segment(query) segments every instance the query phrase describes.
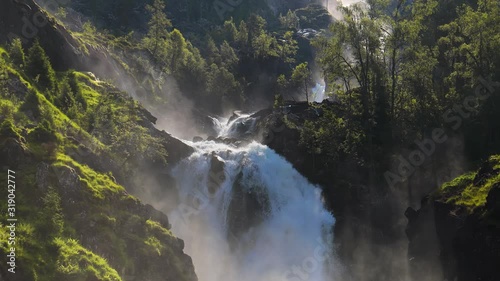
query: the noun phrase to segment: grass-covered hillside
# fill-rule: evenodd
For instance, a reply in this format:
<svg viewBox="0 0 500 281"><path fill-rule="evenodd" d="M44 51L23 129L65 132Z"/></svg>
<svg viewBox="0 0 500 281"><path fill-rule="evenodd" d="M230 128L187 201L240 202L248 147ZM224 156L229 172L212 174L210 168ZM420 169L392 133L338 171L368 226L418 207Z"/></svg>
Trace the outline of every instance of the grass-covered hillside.
<svg viewBox="0 0 500 281"><path fill-rule="evenodd" d="M155 166L159 169L167 169L168 149L174 141L166 133L157 131L152 125L154 118L136 102L107 82L98 80L93 74L73 70L55 71L42 46L36 41L26 50L18 39L0 48L0 164L2 171L0 178L5 188L1 188L0 213L5 214L12 211L7 204L8 193L7 186L9 169L16 173L9 179L15 181L15 198L15 244L9 244L11 233L4 218L0 224L0 255L4 257L15 247L15 275L7 271L13 267L4 262L0 264L1 280L196 280L191 259L183 253L183 242L172 235L167 217L149 205L145 205L127 192L124 186L132 190L141 179L141 167ZM147 176L155 177L153 169Z"/></svg>

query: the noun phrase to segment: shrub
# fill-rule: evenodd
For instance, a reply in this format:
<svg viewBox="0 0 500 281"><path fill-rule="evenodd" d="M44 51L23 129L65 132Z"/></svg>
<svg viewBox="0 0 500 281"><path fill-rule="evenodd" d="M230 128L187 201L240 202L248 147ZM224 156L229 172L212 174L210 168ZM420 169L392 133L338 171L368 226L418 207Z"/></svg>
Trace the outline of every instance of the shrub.
<svg viewBox="0 0 500 281"><path fill-rule="evenodd" d="M0 136L4 137L8 137L13 138L20 139L21 137L18 132L16 128L12 123L10 120L5 120L2 124L0 128Z"/></svg>
<svg viewBox="0 0 500 281"><path fill-rule="evenodd" d="M41 113L40 106L40 100L35 91L30 91L26 96L25 100L21 106L21 111L27 112L31 112L31 115L34 117L32 118L36 118L40 117Z"/></svg>
<svg viewBox="0 0 500 281"><path fill-rule="evenodd" d="M28 137L30 141L37 142L47 143L48 142L58 142L58 139L56 134L53 130L49 122L45 120L43 120L34 130L29 133Z"/></svg>

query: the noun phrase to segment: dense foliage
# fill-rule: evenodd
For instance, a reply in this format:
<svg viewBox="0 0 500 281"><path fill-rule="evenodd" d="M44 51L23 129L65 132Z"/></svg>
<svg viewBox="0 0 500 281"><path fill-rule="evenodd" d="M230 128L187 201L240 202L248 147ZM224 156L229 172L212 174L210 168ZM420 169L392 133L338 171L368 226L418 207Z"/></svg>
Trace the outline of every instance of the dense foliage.
<svg viewBox="0 0 500 281"><path fill-rule="evenodd" d="M443 128L449 136L458 134L464 137L466 153L470 160L483 159L500 148L500 118L493 105L499 102L498 85L500 69L499 50L500 9L497 0L482 0L472 3L464 2L452 5L446 1L394 1L372 0L368 8L358 5L341 8L344 21L336 21L330 28L329 35L321 37L314 42L318 50L318 58L330 87L330 91L349 113L341 117L343 122L359 124L348 128L352 130L361 127L362 143L349 145L362 148L362 157L369 167L386 169L388 163L380 160L389 159L394 150L402 148L415 149L414 142L430 137L434 128ZM328 127L340 122L332 115L324 115L322 123L317 124L313 131L330 134ZM308 142L312 147L316 147L320 138L327 137L318 132L315 142ZM310 131L303 133L310 138ZM333 144L324 142L327 147Z"/></svg>

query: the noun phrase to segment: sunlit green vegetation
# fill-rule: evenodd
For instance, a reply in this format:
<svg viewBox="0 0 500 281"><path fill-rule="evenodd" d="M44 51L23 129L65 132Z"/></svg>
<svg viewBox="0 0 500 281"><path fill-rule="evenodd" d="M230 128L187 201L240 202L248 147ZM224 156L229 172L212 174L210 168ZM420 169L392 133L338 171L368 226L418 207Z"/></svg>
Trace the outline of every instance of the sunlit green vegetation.
<svg viewBox="0 0 500 281"><path fill-rule="evenodd" d="M71 70L55 72L42 46L36 42L27 50L15 39L10 45L0 49L0 150L10 165L17 170L16 185L17 216L24 219L17 226L16 257L19 269L17 275L23 280L119 280L134 270L143 276L148 268L134 268L140 262L147 261L152 266L156 264L158 255L173 262L178 278L188 280L178 255L171 248L176 239L166 227L148 217L137 216L136 212L144 207L119 184L110 172L99 171L82 162L90 157L98 158L103 153L108 161L113 161L123 174L136 170L141 161L154 161L160 165L165 165L167 153L160 140L152 136L142 121L141 106L125 93L121 92L108 82L98 80L93 74ZM4 256L11 250L6 238L9 234L5 224L0 223L0 253ZM6 200L1 200L0 207L3 214L6 210ZM7 183L6 174L2 172L1 180Z"/></svg>
<svg viewBox="0 0 500 281"><path fill-rule="evenodd" d="M444 198L447 203L451 203L468 208L471 211L486 204L487 197L492 187L500 183L500 156L492 156L484 166L489 167L493 171L485 174L481 174L478 172L473 172L465 174L456 178L450 182L444 184L437 193Z"/></svg>

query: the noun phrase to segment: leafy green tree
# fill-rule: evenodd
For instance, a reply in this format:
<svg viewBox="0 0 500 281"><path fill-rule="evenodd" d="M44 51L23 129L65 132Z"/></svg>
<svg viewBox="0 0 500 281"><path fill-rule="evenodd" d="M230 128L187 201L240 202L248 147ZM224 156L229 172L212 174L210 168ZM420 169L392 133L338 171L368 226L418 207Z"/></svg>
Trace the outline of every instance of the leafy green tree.
<svg viewBox="0 0 500 281"><path fill-rule="evenodd" d="M285 97L289 89L289 83L285 75L283 74L282 74L278 76L276 84L277 84L277 94L275 98L275 107L280 106L285 99Z"/></svg>
<svg viewBox="0 0 500 281"><path fill-rule="evenodd" d="M295 68L292 73L291 80L293 84L304 92L306 99L306 100L309 104L309 94L308 89L310 81L310 78L311 72L308 66L308 63L302 63L295 67Z"/></svg>
<svg viewBox="0 0 500 281"><path fill-rule="evenodd" d="M298 50L298 46L297 42L293 37L293 33L294 32L288 31L284 34L282 39L278 39L279 44L278 45L278 50L279 56L282 61L286 63L290 63L290 64L295 62L295 54L296 56Z"/></svg>
<svg viewBox="0 0 500 281"><path fill-rule="evenodd" d="M459 9L458 18L451 22L440 27L447 34L439 40L440 45L447 50L445 54L448 66L452 71L448 80L450 86L452 91L460 91L465 85L469 87L477 82L474 78L479 76L484 77L489 77L493 74L498 78L498 69L500 69L500 39L498 35L498 31L500 26L500 8L497 1L493 0L478 0L477 10L469 6L464 6Z"/></svg>
<svg viewBox="0 0 500 281"><path fill-rule="evenodd" d="M328 69L332 70L333 80L341 79L350 84L353 79L359 85L363 104L363 111L367 119L370 115L370 104L373 97L373 72L380 63L381 30L376 21L371 19L363 8L357 4L350 7L343 7L342 10L344 21L336 21L332 26L332 33L335 34L326 48L323 59L323 63L326 64ZM347 46L351 53L345 51Z"/></svg>
<svg viewBox="0 0 500 281"><path fill-rule="evenodd" d="M208 72L208 76L207 87L208 91L211 95L215 97L219 97L227 101L238 103L241 98L241 87L231 72L225 68L212 64Z"/></svg>
<svg viewBox="0 0 500 281"><path fill-rule="evenodd" d="M185 39L180 31L175 28L169 35L169 48L168 57L167 61L169 62L169 70L174 73L186 64L186 60L189 52L187 48L187 43Z"/></svg>
<svg viewBox="0 0 500 281"><path fill-rule="evenodd" d="M277 41L275 38L264 32L257 36L253 39L252 43L254 58L266 59L272 57L276 57L278 56L277 49Z"/></svg>

